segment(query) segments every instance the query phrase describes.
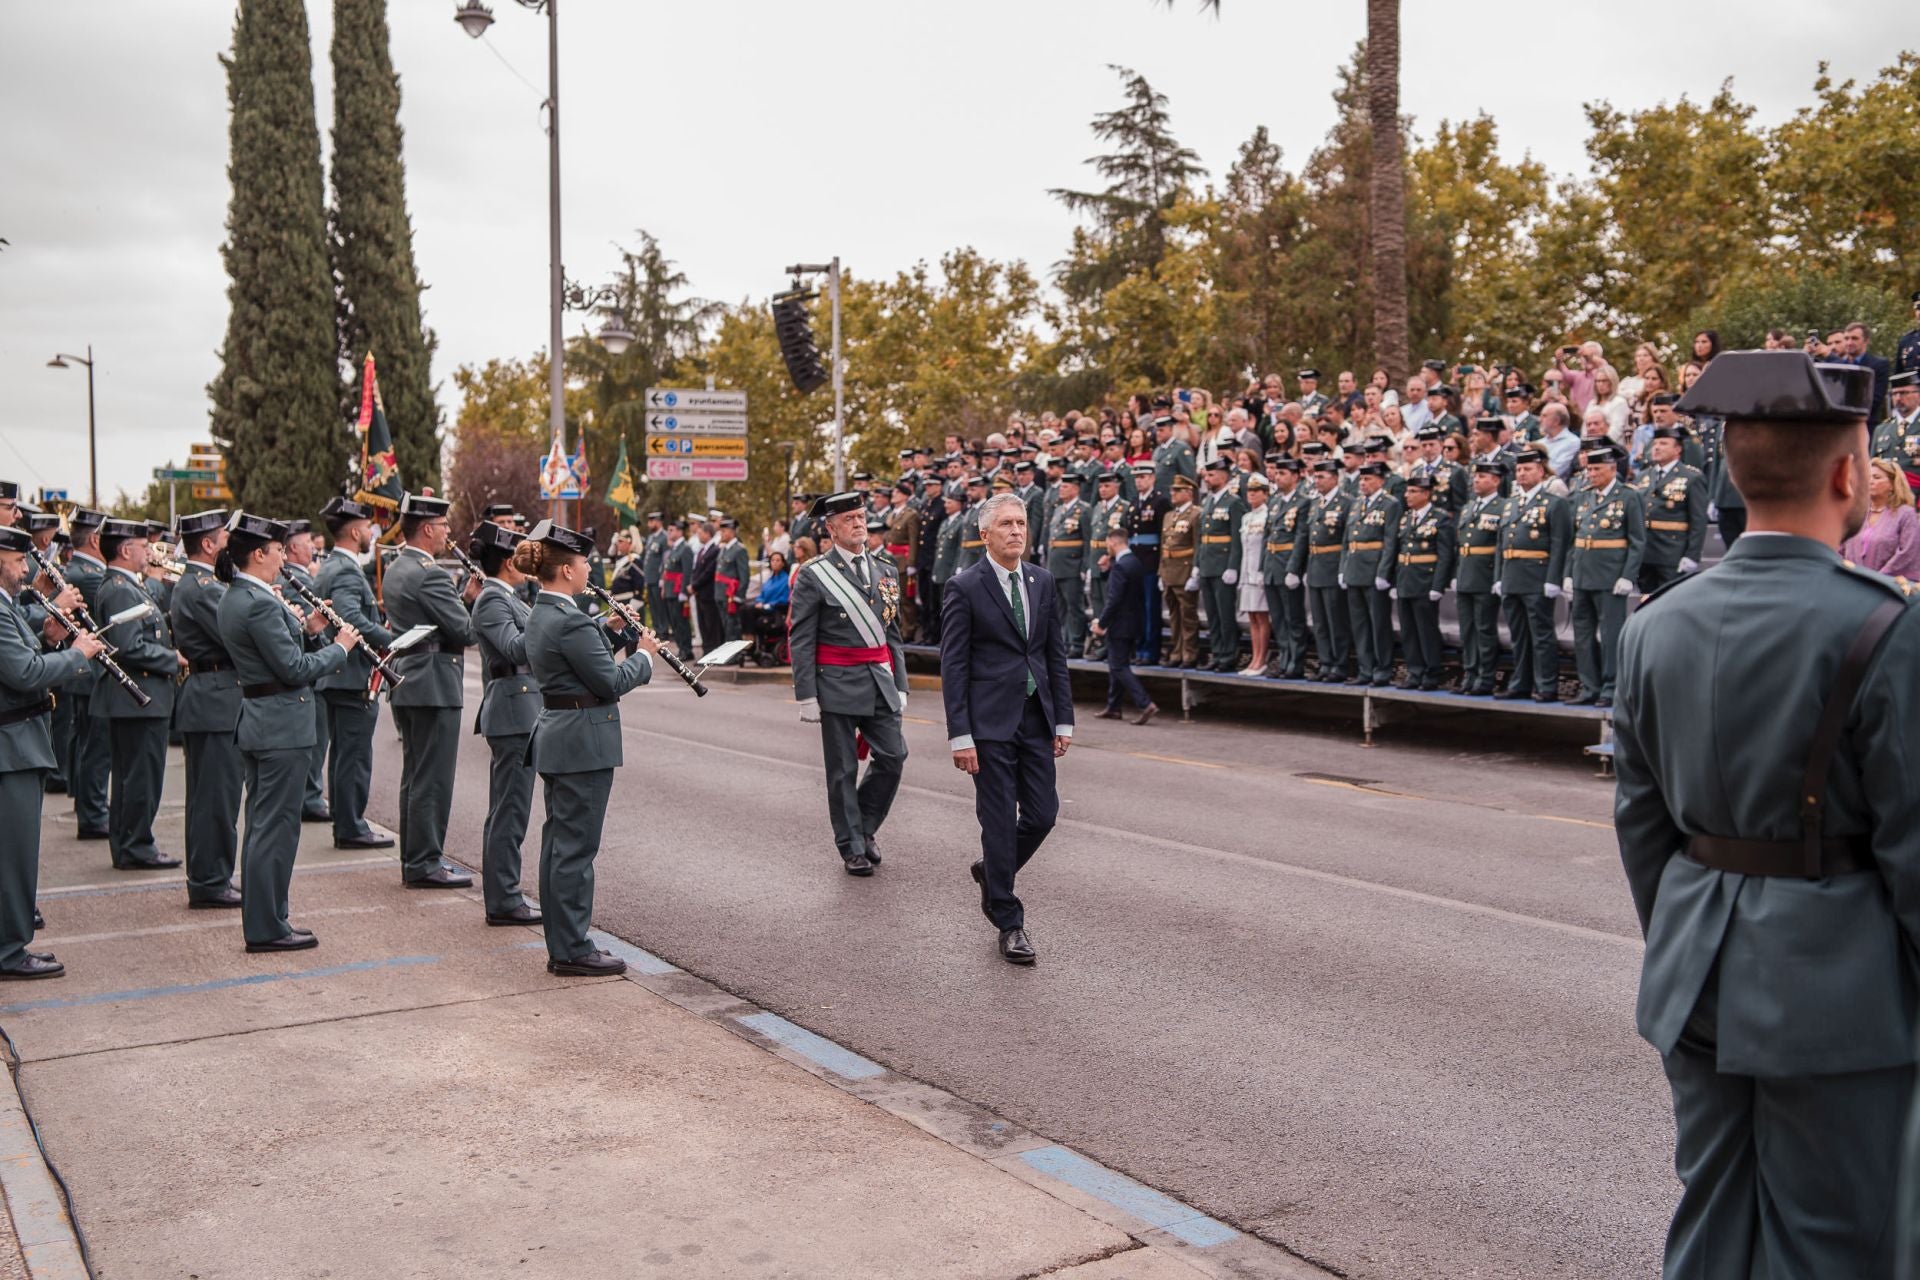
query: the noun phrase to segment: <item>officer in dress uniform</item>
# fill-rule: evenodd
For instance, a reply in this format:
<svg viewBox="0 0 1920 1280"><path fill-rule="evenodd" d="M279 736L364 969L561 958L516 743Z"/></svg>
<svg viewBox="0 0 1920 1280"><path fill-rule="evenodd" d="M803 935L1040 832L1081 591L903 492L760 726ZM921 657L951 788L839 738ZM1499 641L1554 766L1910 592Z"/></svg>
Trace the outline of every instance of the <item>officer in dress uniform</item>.
<svg viewBox="0 0 1920 1280"><path fill-rule="evenodd" d="M1143 631L1135 657L1137 664L1158 665L1160 660L1162 606L1159 580L1160 538L1165 515L1172 505L1169 492L1156 487L1154 465L1139 462L1130 469L1133 491L1133 532L1128 545L1144 566Z"/></svg>
<svg viewBox="0 0 1920 1280"><path fill-rule="evenodd" d="M1634 487L1640 492L1646 515L1646 544L1637 585L1642 594L1650 593L1680 575L1698 570L1707 528L1708 483L1700 471L1681 460L1686 427L1676 423L1655 428L1649 446L1648 464L1634 480Z"/></svg>
<svg viewBox="0 0 1920 1280"><path fill-rule="evenodd" d="M1174 476L1184 476L1191 481L1197 479L1197 461L1192 449L1185 440L1173 437L1174 418L1169 414L1163 414L1154 418L1153 425L1157 442L1151 455L1155 490L1171 495Z"/></svg>
<svg viewBox="0 0 1920 1280"><path fill-rule="evenodd" d="M1201 511L1194 503L1194 481L1183 474L1174 474L1171 504L1161 523L1159 580L1167 613L1170 644L1166 666L1191 669L1198 667L1197 577L1193 568L1200 534Z"/></svg>
<svg viewBox="0 0 1920 1280"><path fill-rule="evenodd" d="M660 584L657 598L665 611L668 630L678 657L686 661L693 657L692 627L688 580L691 575L695 551L686 536L688 522L683 519L671 523L668 528L668 549L662 561Z"/></svg>
<svg viewBox="0 0 1920 1280"><path fill-rule="evenodd" d="M1340 581L1340 561L1344 551L1350 499L1340 486L1341 465L1334 458L1322 455L1311 464L1312 478L1316 492L1303 518L1305 536L1297 538L1287 582L1288 586L1303 585L1310 600L1319 680L1332 684L1349 678L1350 636L1346 603Z"/></svg>
<svg viewBox="0 0 1920 1280"><path fill-rule="evenodd" d="M1575 661L1582 689L1572 702L1609 708L1613 704L1619 638L1642 566L1647 535L1642 493L1618 481L1616 453L1606 448L1589 448L1583 456L1587 484L1574 513L1574 536L1562 588L1571 601Z"/></svg>
<svg viewBox="0 0 1920 1280"><path fill-rule="evenodd" d="M315 728L313 683L322 675L340 669L360 636L347 627L326 644L310 650L306 641L322 632L327 620L317 612L304 619L273 590L283 568L286 525L236 510L227 522L228 540L216 561L216 574L229 585L217 610L220 640L233 662L242 700L235 738L246 765L246 821L242 850L242 923L248 953L302 950L318 946L314 933L289 924L288 894L300 836L300 809Z"/></svg>
<svg viewBox="0 0 1920 1280"><path fill-rule="evenodd" d="M541 843L540 896L549 973L566 976L599 976L625 972L625 962L593 947L587 936L591 922L594 884L593 863L598 854L615 769L623 763L619 697L650 680L659 643L649 631L632 638L636 650L618 663L606 629L578 606L577 597L585 591L592 541L583 534L543 519L514 551L514 568L538 580L541 589L524 633L525 659L543 703L528 746L528 760L543 781L545 814Z"/></svg>
<svg viewBox="0 0 1920 1280"><path fill-rule="evenodd" d="M1530 385L1522 384L1505 390L1503 400L1513 439L1516 445L1535 442L1541 439L1544 431L1540 419L1532 413L1530 407L1534 390Z"/></svg>
<svg viewBox="0 0 1920 1280"><path fill-rule="evenodd" d="M1457 532L1453 518L1433 501L1435 479L1430 475L1417 475L1407 481L1406 509L1401 517L1393 594L1397 601L1401 636L1408 669L1407 687L1430 691L1438 690L1444 660L1438 607L1446 584L1453 578Z"/></svg>
<svg viewBox="0 0 1920 1280"><path fill-rule="evenodd" d="M1132 487L1121 482L1131 478L1115 471L1102 469L1094 477L1094 489L1098 499L1092 506L1088 524L1088 545L1090 554L1096 557L1089 567L1089 614L1097 618L1105 611L1107 584L1112 558L1106 549L1106 537L1111 530L1118 529L1127 534L1130 542L1133 531L1133 505L1120 495ZM1107 642L1105 635L1093 635L1087 642L1085 656L1095 660L1103 658Z"/></svg>
<svg viewBox="0 0 1920 1280"><path fill-rule="evenodd" d="M108 840L109 834L108 788L111 769L111 746L106 718L93 716L91 690L84 687L70 691L66 700L73 706L73 725L67 771L80 840ZM82 508L69 513L68 526L72 550L64 578L80 591L84 607L98 621L100 616L94 606L107 569L100 556L99 533L107 518L103 512Z"/></svg>
<svg viewBox="0 0 1920 1280"><path fill-rule="evenodd" d="M946 514L936 529L934 556L930 570L926 625L928 637L932 643L938 644L941 613L941 598L946 586L958 572L961 543L965 527L966 506L963 492L944 491L940 500Z"/></svg>
<svg viewBox="0 0 1920 1280"><path fill-rule="evenodd" d="M231 882L238 863L238 824L246 766L235 740L242 700L234 664L219 634L219 606L229 588L216 577L215 563L227 540L228 510L216 509L182 517L179 521L179 545L186 558L185 568L174 592L170 617L174 641L189 663L175 700L174 726L182 735L185 758L185 856L189 907L197 909L239 908L244 900Z"/></svg>
<svg viewBox="0 0 1920 1280"><path fill-rule="evenodd" d="M1088 640L1088 631L1084 579L1089 561L1089 528L1092 522L1091 507L1079 497L1081 477L1076 471L1066 471L1060 478L1060 496L1055 505L1046 534L1045 567L1054 578L1056 598L1060 610L1068 655L1077 657L1084 653Z"/></svg>
<svg viewBox="0 0 1920 1280"><path fill-rule="evenodd" d="M922 521L915 505L915 485L912 479L903 476L890 493L891 506L884 516L887 526L885 548L899 569L902 588L902 636L915 635L919 620L919 579L918 566Z"/></svg>
<svg viewBox="0 0 1920 1280"><path fill-rule="evenodd" d="M394 847L394 838L375 832L365 820L373 765L374 736L379 716L379 702L368 695L373 671L367 653L357 646L337 671L320 677L315 686L328 718L329 759L327 796L336 849L377 849ZM320 513L332 539L332 548L317 570L315 591L378 652L389 649L395 637L386 627L360 558L372 552L377 534L372 507L338 495L325 502Z"/></svg>
<svg viewBox="0 0 1920 1280"><path fill-rule="evenodd" d="M901 725L907 699L907 678L899 624L899 583L887 560L864 550L859 495L849 492L823 496L811 511L830 543L795 575L789 613L789 642L795 694L802 722L821 725L829 815L838 854L848 875L870 877L881 860L873 839L887 816L901 780L907 750ZM859 778L858 739L864 739L871 757L865 778Z"/></svg>
<svg viewBox="0 0 1920 1280"><path fill-rule="evenodd" d="M1359 494L1352 501L1345 525L1344 549L1339 559L1338 581L1343 590L1358 666L1346 683L1386 687L1392 683L1393 660L1392 585L1389 579L1397 564L1401 504L1385 491L1386 463L1376 461L1364 463L1360 469Z"/></svg>
<svg viewBox="0 0 1920 1280"><path fill-rule="evenodd" d="M302 821L308 823L331 823L332 817L327 804L326 768L329 751L330 729L324 698L315 698L316 738L302 808ZM290 519L281 522L287 525L288 537L283 577L312 592L317 588L314 573L315 548L310 520ZM298 601L299 595L288 588L282 592L287 599Z"/></svg>
<svg viewBox="0 0 1920 1280"><path fill-rule="evenodd" d="M1224 456L1215 456L1203 469L1206 493L1199 506L1199 541L1192 564L1198 593L1205 603L1211 658L1200 669L1228 673L1237 673L1240 635L1237 619L1237 586L1243 558L1241 527L1249 508L1231 485L1232 467Z"/></svg>
<svg viewBox="0 0 1920 1280"><path fill-rule="evenodd" d="M1300 483L1301 460L1278 452L1267 454L1267 470L1272 494L1268 503L1262 572L1276 652L1262 673L1271 678L1298 679L1304 675L1307 634L1307 619L1304 592L1292 567L1295 548L1302 533L1308 505L1308 488Z"/></svg>
<svg viewBox="0 0 1920 1280"><path fill-rule="evenodd" d="M110 519L102 527L100 543L108 570L96 594L94 616L106 629L102 638L115 649L115 662L132 677L150 700L143 706L106 673L99 673L89 699L91 715L105 724L109 740L111 789L109 804L110 852L115 869L146 870L181 866L179 859L161 855L152 833L165 776L168 724L172 713L175 683L183 662L173 642L170 624L157 610L145 588L142 570L147 563L148 543L145 522ZM112 625L108 618L145 606L146 614Z"/></svg>
<svg viewBox="0 0 1920 1280"><path fill-rule="evenodd" d="M526 538L519 533L484 521L470 535L469 553L486 577L472 608L473 625L484 676L483 696L473 730L486 738L490 752L488 812L483 827L481 876L486 923L492 927L540 923L542 914L528 905L521 889L522 847L529 823L534 772L527 761L528 746L541 710L540 690L527 659L525 632L532 613L518 592L526 577L512 563L514 549Z"/></svg>
<svg viewBox="0 0 1920 1280"><path fill-rule="evenodd" d="M1300 393L1299 402L1306 414L1310 417L1317 415L1330 403L1329 397L1318 390L1319 373L1316 369L1304 368L1297 371Z"/></svg>
<svg viewBox="0 0 1920 1280"><path fill-rule="evenodd" d="M1499 492L1507 468L1504 459L1496 458L1474 464L1474 496L1462 508L1456 520L1457 569L1454 585L1461 640L1462 670L1461 693L1486 697L1493 694L1499 653L1498 625L1500 600L1496 591L1496 560L1505 503Z"/></svg>
<svg viewBox="0 0 1920 1280"><path fill-rule="evenodd" d="M956 574L969 568L984 556L984 540L979 527L979 509L988 497L989 480L983 475L968 477L966 484L967 506L961 525L961 538L956 564Z"/></svg>
<svg viewBox="0 0 1920 1280"><path fill-rule="evenodd" d="M720 520L718 528L718 554L714 566L713 598L716 610L722 620L722 644L742 638L740 612L751 576L751 563L745 546L739 541L737 519L726 517Z"/></svg>
<svg viewBox="0 0 1920 1280"><path fill-rule="evenodd" d="M1915 950L1920 947L1920 798L1910 728L1920 716L1920 622L1896 580L1844 564L1834 550L1866 517L1870 369L1816 364L1803 352L1732 351L1720 354L1682 399L1682 413L1725 415L1727 460L1750 507L1752 528L1711 571L1684 577L1646 601L1624 630L1615 721L1616 835L1645 941L1636 1026L1663 1057L1677 1125L1675 1168L1684 1187L1666 1241L1665 1275L1887 1278L1895 1273L1896 1190L1900 1135L1915 1083Z"/></svg>
<svg viewBox="0 0 1920 1280"><path fill-rule="evenodd" d="M1546 483L1548 456L1540 446L1528 446L1517 453L1514 491L1505 506L1495 560L1495 593L1502 597L1514 654L1513 670L1506 687L1495 696L1506 701L1527 697L1540 702L1557 701L1559 654L1553 603L1562 593L1567 558L1573 537L1573 519L1567 500L1551 492Z"/></svg>
<svg viewBox="0 0 1920 1280"><path fill-rule="evenodd" d="M1374 436L1366 439L1360 447L1365 462L1377 462L1383 469L1383 489L1386 494L1404 506L1405 479L1393 471L1390 461L1391 443L1386 437Z"/></svg>
<svg viewBox="0 0 1920 1280"><path fill-rule="evenodd" d="M0 525L0 830L7 834L0 842L0 981L58 977L66 971L53 955L28 951L39 914L34 910L46 776L54 765L49 726L53 697L63 691L91 686L97 672L90 660L103 650L99 639L84 634L65 649L43 652L43 636L31 627L17 597L31 575L27 553L33 538L24 528ZM71 590L56 602L69 611L79 602L78 590Z"/></svg>
<svg viewBox="0 0 1920 1280"><path fill-rule="evenodd" d="M409 888L466 888L472 877L443 862L446 830L452 802L464 688L464 652L475 641L468 605L482 587L477 577L459 587L434 558L448 545L448 500L409 494L400 502L401 532L405 545L384 578L383 598L393 631L402 633L417 625L431 625L437 634L397 656L393 666L403 681L389 696L403 748L399 803L399 832L403 881Z"/></svg>
<svg viewBox="0 0 1920 1280"><path fill-rule="evenodd" d="M645 514L647 529L638 552L642 597L639 612L659 634L670 634L667 606L659 598L658 589L660 575L668 546L668 540L664 527L664 512L650 511ZM790 527L789 536L794 539L804 535Z"/></svg>
<svg viewBox="0 0 1920 1280"><path fill-rule="evenodd" d="M1920 473L1920 451L1907 443L1920 435L1920 371L1908 370L1891 376L1889 380L1890 413L1875 428L1872 446L1873 457L1889 459L1906 471Z"/></svg>

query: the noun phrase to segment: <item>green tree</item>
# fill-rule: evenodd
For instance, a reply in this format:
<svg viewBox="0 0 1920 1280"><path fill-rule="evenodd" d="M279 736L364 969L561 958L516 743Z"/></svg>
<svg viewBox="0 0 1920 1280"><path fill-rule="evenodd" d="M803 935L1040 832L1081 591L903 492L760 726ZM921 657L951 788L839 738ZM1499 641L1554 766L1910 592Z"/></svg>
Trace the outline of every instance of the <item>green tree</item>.
<svg viewBox="0 0 1920 1280"><path fill-rule="evenodd" d="M539 497L539 471L550 443L548 420L549 388L547 359L543 351L526 360L492 359L479 366L460 365L452 379L463 400L451 433L450 457L444 493L454 502L453 519L455 529L466 529L479 520L481 510L489 503L505 500L527 514L543 513L547 504ZM567 393L568 420L579 422L591 409L591 389L570 384Z"/></svg>
<svg viewBox="0 0 1920 1280"><path fill-rule="evenodd" d="M1693 312L1686 332L1710 328L1718 331L1724 348L1758 348L1770 330L1782 329L1800 339L1816 331L1822 336L1853 322L1867 323L1880 351L1890 350L1891 340L1903 329L1908 310L1902 295L1886 285L1885 279L1861 280L1843 270L1791 269L1769 273L1728 289L1719 298Z"/></svg>
<svg viewBox="0 0 1920 1280"><path fill-rule="evenodd" d="M1813 90L1820 100L1774 130L1769 138L1767 180L1779 229L1792 256L1804 262L1821 262L1862 274L1879 274L1920 258L1920 55L1906 50L1868 86L1859 90L1851 80L1835 86L1823 62Z"/></svg>
<svg viewBox="0 0 1920 1280"><path fill-rule="evenodd" d="M441 421L429 370L436 339L422 322L419 282L406 203L398 79L391 64L385 0L335 0L331 56L335 86L330 250L338 290L337 321L340 360L345 368L356 370L370 349L376 357L383 400L403 484L411 491L440 483ZM347 416L357 413L356 390L348 385Z"/></svg>
<svg viewBox="0 0 1920 1280"><path fill-rule="evenodd" d="M230 205L222 254L228 275L230 312L219 374L210 386L213 434L226 456L228 482L242 507L287 516L311 514L346 480L351 439L341 412L332 281L327 262L327 236L307 23L301 0L240 0L227 68L230 105Z"/></svg>

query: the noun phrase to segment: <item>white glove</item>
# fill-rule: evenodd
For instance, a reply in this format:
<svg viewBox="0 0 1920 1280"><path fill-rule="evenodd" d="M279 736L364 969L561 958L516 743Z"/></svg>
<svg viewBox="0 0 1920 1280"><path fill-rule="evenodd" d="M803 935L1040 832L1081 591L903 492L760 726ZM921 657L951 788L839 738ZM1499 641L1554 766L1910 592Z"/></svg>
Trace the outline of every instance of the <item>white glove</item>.
<svg viewBox="0 0 1920 1280"><path fill-rule="evenodd" d="M1678 569L1681 574L1686 574L1698 571L1699 567L1698 562L1688 557L1682 557L1678 563Z"/></svg>
<svg viewBox="0 0 1920 1280"><path fill-rule="evenodd" d="M1561 591L1570 596L1573 592L1573 585L1571 577L1569 576L1563 579L1561 586Z"/></svg>
<svg viewBox="0 0 1920 1280"><path fill-rule="evenodd" d="M1430 602L1439 603L1443 597L1443 592L1437 590L1433 590L1428 593Z"/></svg>
<svg viewBox="0 0 1920 1280"><path fill-rule="evenodd" d="M1286 588L1290 590L1299 588L1301 581L1299 575L1290 572L1284 576L1284 584Z"/></svg>
<svg viewBox="0 0 1920 1280"><path fill-rule="evenodd" d="M1197 592L1199 583L1199 578L1196 572L1191 574L1184 587L1184 590L1189 593Z"/></svg>
<svg viewBox="0 0 1920 1280"><path fill-rule="evenodd" d="M1374 584L1376 591L1382 591L1390 590L1391 584L1383 577L1376 577Z"/></svg>
<svg viewBox="0 0 1920 1280"><path fill-rule="evenodd" d="M1559 598L1563 593L1563 587L1552 583L1547 583L1544 588L1544 594L1549 600Z"/></svg>
<svg viewBox="0 0 1920 1280"><path fill-rule="evenodd" d="M816 724L821 722L821 714L817 698L801 700L798 704L800 721L807 724Z"/></svg>
<svg viewBox="0 0 1920 1280"><path fill-rule="evenodd" d="M1230 568L1223 573L1223 582L1230 586L1237 585L1238 579L1238 571Z"/></svg>
<svg viewBox="0 0 1920 1280"><path fill-rule="evenodd" d="M1496 596L1503 596L1503 582L1497 581L1492 584L1492 593Z"/></svg>
<svg viewBox="0 0 1920 1280"><path fill-rule="evenodd" d="M1635 585L1633 581L1625 578L1617 579L1612 589L1612 594L1623 597L1631 594L1634 590Z"/></svg>
<svg viewBox="0 0 1920 1280"><path fill-rule="evenodd" d="M1347 588L1347 582L1343 573L1337 575L1337 580L1339 587L1343 590Z"/></svg>
<svg viewBox="0 0 1920 1280"><path fill-rule="evenodd" d="M900 703L899 710L903 716L907 708L908 700L908 693L905 691L899 691L899 697Z"/></svg>
<svg viewBox="0 0 1920 1280"><path fill-rule="evenodd" d="M1708 508L1708 515L1710 521L1717 523L1719 512L1717 504L1710 502Z"/></svg>
<svg viewBox="0 0 1920 1280"><path fill-rule="evenodd" d="M1400 588L1396 587L1387 587L1387 599L1392 600L1398 600L1400 597Z"/></svg>

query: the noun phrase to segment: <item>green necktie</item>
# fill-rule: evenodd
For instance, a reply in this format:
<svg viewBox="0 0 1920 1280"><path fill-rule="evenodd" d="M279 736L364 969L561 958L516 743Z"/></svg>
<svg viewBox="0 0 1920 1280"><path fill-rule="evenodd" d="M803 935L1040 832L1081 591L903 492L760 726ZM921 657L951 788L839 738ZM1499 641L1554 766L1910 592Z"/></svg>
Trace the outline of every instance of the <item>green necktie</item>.
<svg viewBox="0 0 1920 1280"><path fill-rule="evenodd" d="M1007 577L1007 588L1011 601L1013 614L1017 629L1024 640L1027 633L1027 627L1022 600L1022 594L1018 588L1015 574L1009 573ZM1029 665L1026 672L1025 689L1024 696L1029 697L1035 693L1036 685Z"/></svg>

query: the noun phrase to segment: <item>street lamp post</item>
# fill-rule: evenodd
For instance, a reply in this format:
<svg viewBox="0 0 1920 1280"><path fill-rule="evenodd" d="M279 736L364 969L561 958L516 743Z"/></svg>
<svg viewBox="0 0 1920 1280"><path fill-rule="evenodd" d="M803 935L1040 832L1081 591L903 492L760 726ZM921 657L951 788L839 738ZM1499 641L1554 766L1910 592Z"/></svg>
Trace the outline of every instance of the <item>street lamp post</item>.
<svg viewBox="0 0 1920 1280"><path fill-rule="evenodd" d="M48 363L48 367L64 369L70 367L68 361L85 365L87 372L89 477L89 506L98 509L97 462L93 351L89 343L85 357L62 353L57 353Z"/></svg>

